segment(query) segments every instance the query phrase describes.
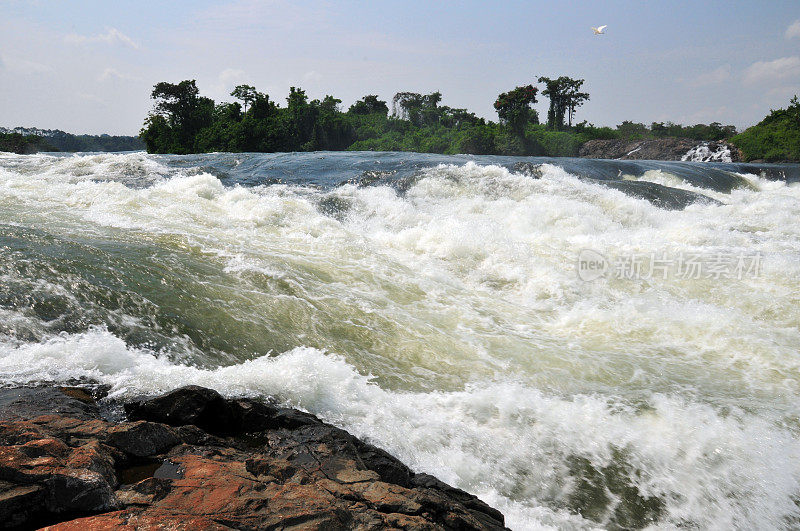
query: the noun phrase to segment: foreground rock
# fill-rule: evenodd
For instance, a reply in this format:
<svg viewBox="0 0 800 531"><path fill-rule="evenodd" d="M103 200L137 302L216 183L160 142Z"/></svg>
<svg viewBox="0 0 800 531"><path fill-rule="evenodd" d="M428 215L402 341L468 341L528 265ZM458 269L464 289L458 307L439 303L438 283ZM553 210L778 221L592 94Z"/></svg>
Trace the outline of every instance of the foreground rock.
<svg viewBox="0 0 800 531"><path fill-rule="evenodd" d="M95 529L503 529L503 515L475 497L425 474L415 474L391 455L305 413L252 400L227 400L209 388L185 387L154 399L125 405L129 420L115 423L103 418L94 397L80 388L0 389L0 528L32 528L47 525L56 530Z"/></svg>
<svg viewBox="0 0 800 531"><path fill-rule="evenodd" d="M665 160L669 161L692 160L717 160L721 162L737 162L742 160L738 148L723 141L700 142L696 140L681 138L661 138L644 140L600 139L592 140L583 144L579 151L579 156L585 158L632 160ZM714 154L727 153L731 160L715 159ZM701 146L706 149L696 149Z"/></svg>

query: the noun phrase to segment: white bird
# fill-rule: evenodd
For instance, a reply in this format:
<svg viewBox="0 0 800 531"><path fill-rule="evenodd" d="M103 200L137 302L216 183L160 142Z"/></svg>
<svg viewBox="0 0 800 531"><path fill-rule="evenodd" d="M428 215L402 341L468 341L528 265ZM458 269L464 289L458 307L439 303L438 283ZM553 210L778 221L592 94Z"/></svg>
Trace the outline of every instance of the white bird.
<svg viewBox="0 0 800 531"><path fill-rule="evenodd" d="M605 34L604 31L606 27L607 29L607 25L603 25L598 27L593 27L591 28L593 31L595 35L600 35Z"/></svg>

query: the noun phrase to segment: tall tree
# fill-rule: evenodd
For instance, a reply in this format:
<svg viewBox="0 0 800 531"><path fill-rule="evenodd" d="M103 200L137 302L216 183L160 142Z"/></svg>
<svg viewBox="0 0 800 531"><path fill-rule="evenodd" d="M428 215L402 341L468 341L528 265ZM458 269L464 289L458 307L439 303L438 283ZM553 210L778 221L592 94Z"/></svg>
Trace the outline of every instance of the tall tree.
<svg viewBox="0 0 800 531"><path fill-rule="evenodd" d="M511 91L500 94L494 104L496 110L500 119L510 127L515 134L522 135L525 127L529 122L538 123L538 116L532 105L537 102L536 97L538 89L532 85L518 87Z"/></svg>
<svg viewBox="0 0 800 531"><path fill-rule="evenodd" d="M561 76L555 79L548 78L543 76L538 79L539 82L544 83L546 87L541 94L548 96L550 103L548 114L548 125L554 129L559 129L563 128L565 119L568 115L569 124L571 127L573 117L577 108L589 99L589 93L579 92L584 80L582 79L573 79L566 76Z"/></svg>
<svg viewBox="0 0 800 531"><path fill-rule="evenodd" d="M171 125L179 127L188 124L191 120L192 115L197 106L199 91L194 80L185 80L175 84L165 82L161 82L155 85L150 97L155 100L154 109L154 113L165 117Z"/></svg>
<svg viewBox="0 0 800 531"><path fill-rule="evenodd" d="M248 105L252 104L260 95L253 86L243 84L235 87L230 95L237 99L241 100L243 103L244 112L246 115Z"/></svg>
<svg viewBox="0 0 800 531"><path fill-rule="evenodd" d="M195 151L195 138L199 130L213 122L215 105L213 100L200 96L195 80L185 80L176 84L161 82L155 85L151 95L155 102L154 109L148 120L159 134L152 137L156 143L162 145L154 149L163 150L167 149L183 153L189 153Z"/></svg>
<svg viewBox="0 0 800 531"><path fill-rule="evenodd" d="M584 79L569 79L565 96L567 100L568 114L568 121L570 128L572 125L572 121L577 108L590 99L590 95L585 92L579 92L584 82Z"/></svg>
<svg viewBox="0 0 800 531"><path fill-rule="evenodd" d="M417 127L434 124L438 122L441 114L441 110L438 105L442 98L441 92L438 91L425 95L409 92L401 92L396 94L393 99L392 106L392 114L397 118L407 120Z"/></svg>
<svg viewBox="0 0 800 531"><path fill-rule="evenodd" d="M548 126L554 129L560 129L563 125L566 112L566 102L564 96L564 92L566 88L566 80L570 78L564 76L554 79L543 76L538 79L538 81L545 84L545 88L541 93L548 97L550 101L547 120Z"/></svg>

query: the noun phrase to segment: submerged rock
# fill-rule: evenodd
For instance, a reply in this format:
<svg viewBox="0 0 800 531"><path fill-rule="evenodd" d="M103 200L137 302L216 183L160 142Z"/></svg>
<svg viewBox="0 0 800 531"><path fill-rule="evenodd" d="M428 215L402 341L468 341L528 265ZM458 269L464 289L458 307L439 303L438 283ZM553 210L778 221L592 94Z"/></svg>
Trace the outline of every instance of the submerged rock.
<svg viewBox="0 0 800 531"><path fill-rule="evenodd" d="M152 399L125 404L130 420L115 423L103 418L91 395L75 388L1 389L2 419L0 423L0 528L28 528L45 525L57 530L105 528L223 529L297 528L302 529L504 529L503 515L475 497L425 474L417 474L388 453L306 413L249 399L229 400L209 389L188 386Z"/></svg>
<svg viewBox="0 0 800 531"><path fill-rule="evenodd" d="M646 200L658 207L671 210L681 210L694 203L720 204L717 200L696 192L670 187L647 181L631 180L616 178L607 179L603 178L593 178L573 170L579 179L610 188L618 190L630 196ZM543 174L542 165L530 162L518 162L511 168L514 172L537 179L541 178ZM618 175L623 172L620 168Z"/></svg>
<svg viewBox="0 0 800 531"><path fill-rule="evenodd" d="M543 174L542 164L538 164L530 162L517 162L512 166L512 171L530 177L537 179L541 178Z"/></svg>
<svg viewBox="0 0 800 531"><path fill-rule="evenodd" d="M646 200L658 207L670 210L681 210L693 203L721 204L720 202L703 194L646 181L628 180L591 180L602 186L618 190L630 196Z"/></svg>

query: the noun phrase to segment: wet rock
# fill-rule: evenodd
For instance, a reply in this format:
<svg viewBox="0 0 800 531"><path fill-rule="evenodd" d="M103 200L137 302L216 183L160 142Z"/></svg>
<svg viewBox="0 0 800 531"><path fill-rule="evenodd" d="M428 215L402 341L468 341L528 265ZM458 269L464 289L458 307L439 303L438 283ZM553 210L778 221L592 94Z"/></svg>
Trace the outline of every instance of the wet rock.
<svg viewBox="0 0 800 531"><path fill-rule="evenodd" d="M282 408L251 399L226 400L216 391L196 386L187 386L175 390L162 396L124 405L130 420L146 420L176 426L192 425L214 435L234 435L280 428L294 428L321 422L313 416L290 408Z"/></svg>
<svg viewBox="0 0 800 531"><path fill-rule="evenodd" d="M43 487L38 485L22 485L4 481L0 481L0 522L5 522L4 527L15 527L20 526L31 520L35 516L34 511L43 504Z"/></svg>
<svg viewBox="0 0 800 531"><path fill-rule="evenodd" d="M186 386L152 399L140 402L129 403L125 405L125 410L130 420L147 420L173 426L194 425L211 433L226 432L231 431L231 409L228 402L216 391L198 386Z"/></svg>
<svg viewBox="0 0 800 531"><path fill-rule="evenodd" d="M110 427L108 431L107 443L112 446L132 456L143 457L164 453L179 443L180 439L173 429L162 424L143 421L137 421Z"/></svg>
<svg viewBox="0 0 800 531"><path fill-rule="evenodd" d="M537 179L542 177L543 173L542 166L541 164L537 164L530 162L516 162L512 168L513 172Z"/></svg>
<svg viewBox="0 0 800 531"><path fill-rule="evenodd" d="M306 413L253 400L227 400L208 388L188 387L126 407L137 420L114 423L97 417L92 398L71 396L60 391L26 392L13 396L13 420L0 421L0 528L28 528L48 524L59 530L102 528L217 529L297 528L302 529L503 529L503 516L477 498L425 474L416 474L388 453ZM46 403L73 416L42 414ZM90 409L74 404L74 399Z"/></svg>
<svg viewBox="0 0 800 531"><path fill-rule="evenodd" d="M0 389L0 420L21 419L25 420L44 415L57 414L62 416L83 419L94 419L100 417L100 411L90 393L80 388L58 387L48 387L44 388L26 388Z"/></svg>
<svg viewBox="0 0 800 531"><path fill-rule="evenodd" d="M657 207L672 210L681 210L693 203L720 204L717 200L696 192L670 187L647 181L623 180L591 180L598 184L621 191L627 195L648 201Z"/></svg>
<svg viewBox="0 0 800 531"><path fill-rule="evenodd" d="M712 152L723 150L729 151L732 163L742 160L740 151L734 146L723 141L715 142L701 142L697 140L682 138L657 138L659 139L636 140L614 139L599 139L591 140L583 144L579 151L579 156L583 158L633 160L663 160L678 161L683 160L686 155L702 143Z"/></svg>
<svg viewBox="0 0 800 531"><path fill-rule="evenodd" d="M141 529L157 529L163 531L219 531L233 529L216 522L209 518L201 517L188 518L183 515L176 515L165 512L152 511L143 513L135 510L123 510L86 518L82 518L46 527L42 530L63 531L85 531L89 529L101 529L105 530L120 529L136 530Z"/></svg>

